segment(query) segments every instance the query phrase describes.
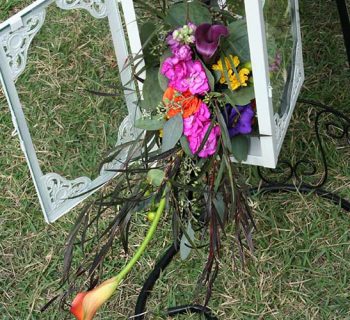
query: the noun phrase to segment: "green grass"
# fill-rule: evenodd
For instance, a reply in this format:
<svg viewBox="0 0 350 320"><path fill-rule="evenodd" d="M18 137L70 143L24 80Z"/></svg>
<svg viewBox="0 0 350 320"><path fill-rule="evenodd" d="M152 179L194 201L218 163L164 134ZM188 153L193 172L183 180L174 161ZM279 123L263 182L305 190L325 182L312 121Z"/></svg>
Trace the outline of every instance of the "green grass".
<svg viewBox="0 0 350 320"><path fill-rule="evenodd" d="M230 231L224 245L220 274L215 285L210 305L221 319L350 319L350 250L349 215L339 208L313 195L291 193L252 197L254 213L258 228L254 235L255 254L247 257L247 268L234 270L232 257L233 237ZM121 118L121 101L114 99L103 99L88 95L82 89L101 89L99 85L105 86L118 83L112 48L107 45L108 34L101 25L105 22L92 20L83 12L60 13L54 10L49 12L48 19L54 22L53 26L43 30L33 44L28 69L19 82L25 110L44 171L54 170L70 177L85 174L93 176L102 153L115 142L115 133ZM50 226L44 223L37 197L17 137L11 137L13 127L5 99L0 95L0 191L0 319L54 319L71 318L68 314L54 307L44 314L39 313L40 307L56 293L63 262L62 253L66 236L79 210L75 210ZM301 1L301 10L306 80L301 97L314 99L332 105L340 111L350 114L350 79L335 3L330 0ZM149 302L150 319L161 319L165 307L193 301L196 280L202 269L204 260L194 254L190 260L182 262L178 257L161 277ZM114 297L99 314L97 319L124 319L132 315L137 295L155 260L171 242L170 227L166 216L160 227L159 236ZM295 112L280 158L296 160L302 153L309 158L320 158L312 130L315 113L299 106ZM330 169L327 187L350 199L350 149L345 142L328 139L325 146ZM127 257L116 246L106 268L106 276L120 269ZM131 251L138 245L147 227L141 214L132 226ZM2 1L0 5L0 21L32 1ZM256 168L244 167L249 184L257 185ZM177 319L198 319L198 316L184 316ZM86 44L80 52L71 49ZM62 59L68 53L69 59Z"/></svg>

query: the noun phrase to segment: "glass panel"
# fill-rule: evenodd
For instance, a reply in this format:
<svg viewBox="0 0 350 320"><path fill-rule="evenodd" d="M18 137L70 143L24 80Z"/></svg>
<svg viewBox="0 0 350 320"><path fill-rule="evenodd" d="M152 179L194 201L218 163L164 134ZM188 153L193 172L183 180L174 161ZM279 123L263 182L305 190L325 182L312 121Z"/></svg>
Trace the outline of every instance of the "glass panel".
<svg viewBox="0 0 350 320"><path fill-rule="evenodd" d="M296 41L297 41L295 17L295 6L293 0L264 0L264 14L267 42L271 85L273 89L273 101L274 111L282 116L289 111L291 94L292 93L294 69L295 65Z"/></svg>

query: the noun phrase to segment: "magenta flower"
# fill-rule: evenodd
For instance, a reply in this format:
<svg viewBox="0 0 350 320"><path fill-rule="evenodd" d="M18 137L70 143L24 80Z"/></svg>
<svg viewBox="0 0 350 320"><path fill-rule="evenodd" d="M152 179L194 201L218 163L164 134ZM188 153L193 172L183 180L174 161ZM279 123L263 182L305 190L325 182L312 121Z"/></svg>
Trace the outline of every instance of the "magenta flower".
<svg viewBox="0 0 350 320"><path fill-rule="evenodd" d="M161 73L169 79L169 86L173 88L182 93L189 90L193 95L197 94L201 95L210 90L209 83L205 71L201 62L197 60L196 61L188 60L189 61L181 60L174 56L173 56L166 59L163 63L161 67ZM184 51L188 51L185 48Z"/></svg>
<svg viewBox="0 0 350 320"><path fill-rule="evenodd" d="M162 74L167 77L170 81L175 81L177 82L187 77L189 72L188 69L188 65L186 61L180 60L176 57L173 56L168 58L163 62L161 69L161 74ZM170 86L172 86L171 83Z"/></svg>
<svg viewBox="0 0 350 320"><path fill-rule="evenodd" d="M191 152L195 154L198 150L201 145L203 140L210 125L210 112L206 104L202 103L200 107L196 113L189 117L184 120L184 134L187 138ZM220 135L220 130L219 126L215 126L210 132L207 140L203 148L198 154L198 156L204 158L214 154L216 152L218 139Z"/></svg>
<svg viewBox="0 0 350 320"><path fill-rule="evenodd" d="M197 94L201 95L210 90L208 79L202 64L200 61L196 60L190 65L189 70L190 74L188 78L188 88L192 94Z"/></svg>
<svg viewBox="0 0 350 320"><path fill-rule="evenodd" d="M229 31L227 27L223 25L212 25L207 23L203 23L197 27L195 34L196 44L196 48L199 54L201 54L205 62L207 62L214 56L218 49L221 37L225 37L229 35Z"/></svg>

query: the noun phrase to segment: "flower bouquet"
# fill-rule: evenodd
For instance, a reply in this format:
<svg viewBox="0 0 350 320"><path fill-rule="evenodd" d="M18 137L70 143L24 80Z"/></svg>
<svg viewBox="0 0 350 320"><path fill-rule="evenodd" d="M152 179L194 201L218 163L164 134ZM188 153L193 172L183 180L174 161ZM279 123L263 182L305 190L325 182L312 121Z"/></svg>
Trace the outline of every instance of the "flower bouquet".
<svg viewBox="0 0 350 320"><path fill-rule="evenodd" d="M89 289L76 295L71 306L71 311L77 319L92 319L100 306L109 299L144 252L156 232L158 224L166 212L172 231L174 244L179 249L181 258L186 259L193 249L207 244L207 259L199 282L208 286L203 303L208 304L212 287L219 268L221 238L228 224L234 224L239 256L243 259L243 242L245 237L248 247L252 248L251 232L254 226L243 183L232 160L243 161L247 156L250 141L247 137L256 127L253 73L249 59L249 47L245 20L216 5L209 7L197 1L170 4L166 1L159 7L150 5L143 1L134 1L143 10L145 22L141 25L141 37L143 41L143 52L127 61L137 69L141 61L145 61L145 67L135 72L131 81L141 81L144 87L137 102L142 114L134 124L141 132L136 140L113 150L105 163L116 157L122 148L129 150L123 167L116 178L106 189L100 199L86 206L77 220L68 239L66 248L63 281L71 283L64 299L76 291L77 278L87 274L91 280ZM116 239L120 239L125 251L128 252L128 237L131 218L140 213L144 214L151 225L141 245L131 254L131 259L117 275L97 285L102 275L102 267ZM82 247L93 248L93 255L91 259L87 256L76 272L72 273L73 251L80 234ZM86 240L90 231L97 242L95 248ZM99 223L100 229L98 235L94 226ZM146 72L146 78L141 77Z"/></svg>

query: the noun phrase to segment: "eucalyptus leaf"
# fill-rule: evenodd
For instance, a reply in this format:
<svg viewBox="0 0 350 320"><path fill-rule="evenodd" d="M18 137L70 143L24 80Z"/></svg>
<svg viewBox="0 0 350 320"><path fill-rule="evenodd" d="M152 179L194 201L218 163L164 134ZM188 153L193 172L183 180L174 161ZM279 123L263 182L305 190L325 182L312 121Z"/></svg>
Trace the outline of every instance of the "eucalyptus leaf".
<svg viewBox="0 0 350 320"><path fill-rule="evenodd" d="M217 107L216 109L216 114L218 122L220 127L223 143L225 147L228 151L230 153L232 153L232 146L229 134L225 120L221 112Z"/></svg>
<svg viewBox="0 0 350 320"><path fill-rule="evenodd" d="M250 138L245 135L240 135L236 136L231 139L232 145L232 154L235 158L239 162L248 160L247 159L248 153L250 145Z"/></svg>
<svg viewBox="0 0 350 320"><path fill-rule="evenodd" d="M233 106L243 106L248 104L255 98L255 94L254 87L248 86L246 87L242 87L237 90L233 91L235 92L230 92L229 90L225 90L224 93L226 99L228 103L229 103Z"/></svg>
<svg viewBox="0 0 350 320"><path fill-rule="evenodd" d="M159 104L162 100L163 96L163 92L159 84L158 76L159 70L159 68L152 68L147 71L147 74L146 79L144 83L143 89L144 105L146 105L149 107L146 109L151 110L156 109Z"/></svg>
<svg viewBox="0 0 350 320"><path fill-rule="evenodd" d="M158 34L156 31L157 27L154 22L149 21L147 21L141 25L140 30L140 37L143 49L143 57L147 65L155 65L157 60L157 54L153 53L151 49L152 47L157 45L158 41L157 40Z"/></svg>
<svg viewBox="0 0 350 320"><path fill-rule="evenodd" d="M194 156L189 146L188 140L187 140L186 136L183 135L180 139L180 141L182 148L186 154L187 156L192 157Z"/></svg>
<svg viewBox="0 0 350 320"><path fill-rule="evenodd" d="M215 84L216 82L212 72L206 67L204 63L202 63L202 65L205 71L209 84L209 85L211 89L211 91L214 91L215 89Z"/></svg>
<svg viewBox="0 0 350 320"><path fill-rule="evenodd" d="M163 127L166 121L164 118L140 118L135 121L135 127L140 129L152 131L159 130Z"/></svg>
<svg viewBox="0 0 350 320"><path fill-rule="evenodd" d="M183 234L180 243L180 256L182 260L186 260L191 252L191 242L193 243L195 238L195 234L190 221L189 221L186 229L186 233Z"/></svg>
<svg viewBox="0 0 350 320"><path fill-rule="evenodd" d="M147 176L147 181L151 184L156 187L159 187L162 183L164 179L165 175L164 171L163 171L159 169L152 169L148 171Z"/></svg>
<svg viewBox="0 0 350 320"><path fill-rule="evenodd" d="M222 223L224 222L226 206L224 202L224 199L222 193L218 192L213 199L213 203Z"/></svg>
<svg viewBox="0 0 350 320"><path fill-rule="evenodd" d="M160 70L163 63L168 57L172 56L172 53L170 49L167 49L163 54L160 59L160 66L158 76L159 85L163 91L163 92L167 89L169 81L165 76L160 73Z"/></svg>
<svg viewBox="0 0 350 320"><path fill-rule="evenodd" d="M166 92L165 91L168 87L169 80L163 75L159 72L158 75L158 79L159 85L162 90L162 92Z"/></svg>
<svg viewBox="0 0 350 320"><path fill-rule="evenodd" d="M250 61L250 53L248 37L247 26L246 20L241 19L233 22L228 25L229 32L230 34L227 38L223 39L224 43L226 49L231 49L234 55L236 55L243 61Z"/></svg>
<svg viewBox="0 0 350 320"><path fill-rule="evenodd" d="M196 1L190 2L183 2L174 4L169 8L166 16L164 20L168 24L173 27L181 27L190 22L195 23L193 24L199 25L203 23L212 23L212 17L210 11L202 4L198 1L194 0ZM188 21L186 20L188 16Z"/></svg>
<svg viewBox="0 0 350 320"><path fill-rule="evenodd" d="M183 114L179 113L177 115L171 118L165 123L163 127L163 131L162 148L161 147L162 152L165 152L175 147L176 144L180 139L182 135L183 131L183 122L182 115Z"/></svg>

